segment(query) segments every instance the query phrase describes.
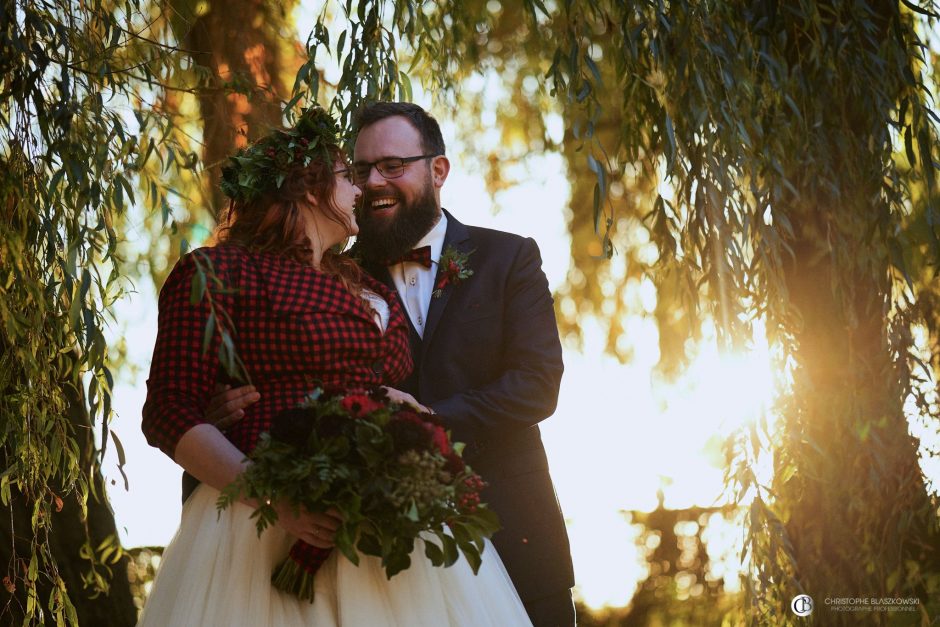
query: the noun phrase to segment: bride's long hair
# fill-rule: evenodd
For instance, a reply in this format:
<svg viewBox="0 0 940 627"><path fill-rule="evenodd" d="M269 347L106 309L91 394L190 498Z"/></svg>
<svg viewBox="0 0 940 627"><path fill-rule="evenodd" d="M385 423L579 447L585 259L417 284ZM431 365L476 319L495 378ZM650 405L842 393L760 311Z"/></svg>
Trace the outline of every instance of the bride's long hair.
<svg viewBox="0 0 940 627"><path fill-rule="evenodd" d="M279 188L267 191L251 201L231 199L213 235L213 242L237 244L250 250L273 253L307 265L312 263L313 247L306 233L304 212L309 210L308 193L316 199L318 209L328 219L346 227L347 223L342 211L336 207L333 198L336 185L335 163L346 163L339 146L331 146L329 150L330 162L315 158L306 166L299 165L288 170L285 179ZM353 260L331 249L324 251L320 265L321 271L337 276L349 291L357 295L362 286L362 270Z"/></svg>

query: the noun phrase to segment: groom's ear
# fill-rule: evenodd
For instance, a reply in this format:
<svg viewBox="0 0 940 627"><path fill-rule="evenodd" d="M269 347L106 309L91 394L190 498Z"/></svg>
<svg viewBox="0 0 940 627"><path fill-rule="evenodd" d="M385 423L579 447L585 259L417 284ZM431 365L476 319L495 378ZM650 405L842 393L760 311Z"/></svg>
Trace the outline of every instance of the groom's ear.
<svg viewBox="0 0 940 627"><path fill-rule="evenodd" d="M441 188L446 180L450 169L450 164L448 158L441 154L440 156L433 158L431 164L431 172L433 184L437 188Z"/></svg>

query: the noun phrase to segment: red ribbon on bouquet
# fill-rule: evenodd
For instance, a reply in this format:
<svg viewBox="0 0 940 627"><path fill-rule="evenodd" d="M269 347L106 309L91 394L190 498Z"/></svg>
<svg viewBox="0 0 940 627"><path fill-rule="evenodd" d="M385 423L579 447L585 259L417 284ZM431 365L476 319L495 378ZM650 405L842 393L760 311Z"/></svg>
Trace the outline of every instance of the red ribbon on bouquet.
<svg viewBox="0 0 940 627"><path fill-rule="evenodd" d="M274 572L272 576L272 583L279 589L293 594L303 599L313 602L313 578L316 573L332 553L332 549L316 547L298 539L292 546L289 552L288 557Z"/></svg>

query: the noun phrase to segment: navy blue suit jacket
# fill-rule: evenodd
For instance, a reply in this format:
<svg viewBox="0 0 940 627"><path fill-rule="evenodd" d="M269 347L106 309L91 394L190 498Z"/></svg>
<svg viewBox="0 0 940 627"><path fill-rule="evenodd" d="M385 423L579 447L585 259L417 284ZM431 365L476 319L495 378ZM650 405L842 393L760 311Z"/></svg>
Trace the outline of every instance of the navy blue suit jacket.
<svg viewBox="0 0 940 627"><path fill-rule="evenodd" d="M489 484L482 497L500 517L502 528L492 539L523 602L566 591L574 582L568 538L549 472L538 423L554 412L563 368L562 355L551 295L535 240L499 231L463 225L449 214L444 250L450 247L469 254L469 266L475 274L459 284L445 287L441 296L431 298L423 340L412 328L411 341L415 370L401 387L439 413L457 440L468 444L463 457ZM394 288L386 267L373 267L368 270Z"/></svg>

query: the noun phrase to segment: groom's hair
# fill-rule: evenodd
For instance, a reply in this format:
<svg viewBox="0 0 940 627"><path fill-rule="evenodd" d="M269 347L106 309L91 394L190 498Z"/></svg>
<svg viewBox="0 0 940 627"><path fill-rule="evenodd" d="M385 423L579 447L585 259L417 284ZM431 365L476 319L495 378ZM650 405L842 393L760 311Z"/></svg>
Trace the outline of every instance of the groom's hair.
<svg viewBox="0 0 940 627"><path fill-rule="evenodd" d="M362 107L356 117L355 129L356 135L363 129L385 118L399 116L406 118L420 134L424 151L429 154L445 155L445 146L438 122L422 108L416 104L404 102L373 102Z"/></svg>

